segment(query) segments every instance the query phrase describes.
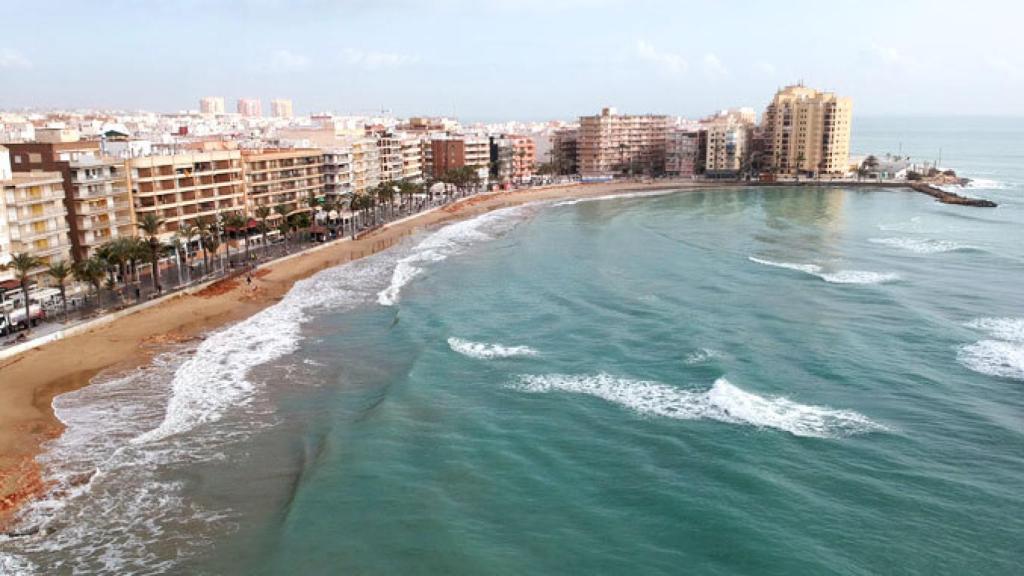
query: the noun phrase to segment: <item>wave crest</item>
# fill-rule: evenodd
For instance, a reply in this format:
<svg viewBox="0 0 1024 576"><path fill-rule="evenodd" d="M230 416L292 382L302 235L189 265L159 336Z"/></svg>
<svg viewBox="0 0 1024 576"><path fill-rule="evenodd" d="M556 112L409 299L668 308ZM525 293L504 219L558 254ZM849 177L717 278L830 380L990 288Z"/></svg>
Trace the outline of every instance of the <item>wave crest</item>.
<svg viewBox="0 0 1024 576"><path fill-rule="evenodd" d="M444 227L430 235L414 247L411 254L397 261L389 285L377 294L377 302L383 306L394 306L399 300L402 288L419 275L423 273L425 264L442 261L476 243L493 239L498 234L515 224L524 207L513 207L487 213L475 218L454 223ZM485 227L490 233L485 232Z"/></svg>
<svg viewBox="0 0 1024 576"><path fill-rule="evenodd" d="M768 266L793 270L817 277L829 283L846 284L877 284L889 282L900 279L897 273L883 273L867 271L849 270L841 270L833 272L824 272L822 267L814 264L803 264L772 261L750 256L749 261Z"/></svg>
<svg viewBox="0 0 1024 576"><path fill-rule="evenodd" d="M946 253L947 252L976 250L977 248L973 246L952 241L942 240L909 238L907 237L892 237L888 238L870 238L869 242L897 248L920 254Z"/></svg>
<svg viewBox="0 0 1024 576"><path fill-rule="evenodd" d="M961 347L957 354L957 360L966 367L981 374L1019 380L1024 380L1024 318L980 318L968 323L968 327L986 332L991 337Z"/></svg>
<svg viewBox="0 0 1024 576"><path fill-rule="evenodd" d="M710 390L702 392L685 390L657 382L626 379L603 374L595 375L527 375L520 378L517 389L530 393L544 393L559 391L590 395L628 408L640 414L687 420L702 419L781 430L800 437L835 438L856 434L888 430L857 412L796 403L783 397L765 397L742 390L724 378L717 379Z"/></svg>
<svg viewBox="0 0 1024 576"><path fill-rule="evenodd" d="M527 346L507 346L499 344L478 343L469 341L454 337L450 337L447 341L451 350L472 358L481 359L509 358L513 357L536 356L537 351Z"/></svg>

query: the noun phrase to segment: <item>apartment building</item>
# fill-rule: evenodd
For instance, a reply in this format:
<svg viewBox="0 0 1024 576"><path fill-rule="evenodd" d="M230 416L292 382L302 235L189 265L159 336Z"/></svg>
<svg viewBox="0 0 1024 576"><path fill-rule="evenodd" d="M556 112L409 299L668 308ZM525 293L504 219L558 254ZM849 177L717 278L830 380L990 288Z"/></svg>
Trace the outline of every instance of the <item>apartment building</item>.
<svg viewBox="0 0 1024 576"><path fill-rule="evenodd" d="M701 169L698 162L700 145L700 131L680 128L673 128L668 131L666 137L666 150L665 171L667 175L677 177L691 177L699 173Z"/></svg>
<svg viewBox="0 0 1024 576"><path fill-rule="evenodd" d="M50 141L14 144L9 145L13 167L16 172L59 172L62 177L62 185L72 247L72 256L76 262L88 258L99 245L111 239L136 234L123 161L117 158L101 155L99 141L79 141L77 134L64 133L58 136L55 132L43 137Z"/></svg>
<svg viewBox="0 0 1024 576"><path fill-rule="evenodd" d="M376 138L356 138L351 141L352 159L352 193L357 194L366 194L381 182L380 161Z"/></svg>
<svg viewBox="0 0 1024 576"><path fill-rule="evenodd" d="M449 170L466 166L473 167L483 182L487 181L489 175L490 161L490 143L488 138L472 136L459 136L457 137L444 137L432 139L430 148L431 176L435 179L441 178Z"/></svg>
<svg viewBox="0 0 1024 576"><path fill-rule="evenodd" d="M293 117L293 107L291 99L271 99L271 113L273 117L286 119Z"/></svg>
<svg viewBox="0 0 1024 576"><path fill-rule="evenodd" d="M599 115L581 117L577 146L578 172L585 177L598 177L619 174L657 174L663 172L665 161L665 141L669 117L661 115L621 115L613 108L604 108Z"/></svg>
<svg viewBox="0 0 1024 576"><path fill-rule="evenodd" d="M704 144L703 167L705 175L712 178L735 177L739 175L744 168L748 155L751 128L750 124L728 121L723 121L704 124Z"/></svg>
<svg viewBox="0 0 1024 576"><path fill-rule="evenodd" d="M829 92L823 92L800 85L792 85L779 90L766 109L762 122L770 167L773 171L790 174L799 172L806 173L842 174L848 171L852 114L852 99Z"/></svg>
<svg viewBox="0 0 1024 576"><path fill-rule="evenodd" d="M253 213L260 206L274 207L282 205L290 212L308 210L310 197L321 201L324 196L323 151L316 149L290 149L278 150L242 151L242 162L246 198L249 214Z"/></svg>
<svg viewBox="0 0 1024 576"><path fill-rule="evenodd" d="M152 213L162 220L161 237L169 237L200 216L216 217L223 213L243 212L246 207L241 151L231 150L136 158L131 159L126 162L129 189L132 195L136 221Z"/></svg>
<svg viewBox="0 0 1024 576"><path fill-rule="evenodd" d="M243 98L237 101L236 109L238 113L244 117L260 117L262 113L261 103L259 99Z"/></svg>
<svg viewBox="0 0 1024 576"><path fill-rule="evenodd" d="M391 182L403 179L403 154L401 140L393 132L387 131L382 131L375 134L380 164L380 181L385 182Z"/></svg>
<svg viewBox="0 0 1024 576"><path fill-rule="evenodd" d="M324 192L326 196L335 200L354 193L354 186L352 160L352 148L350 144L345 143L323 151Z"/></svg>
<svg viewBox="0 0 1024 576"><path fill-rule="evenodd" d="M64 202L63 176L58 172L14 172L11 168L9 154L6 148L0 146L0 265L8 264L14 254L25 253L40 259L44 265L31 272L34 277L44 273L47 265L60 261L71 261L71 246ZM10 269L0 269L0 282L9 283L15 280L15 272Z"/></svg>
<svg viewBox="0 0 1024 576"><path fill-rule="evenodd" d="M204 114L221 115L225 113L225 102L223 97L211 97L203 97L200 101L200 112Z"/></svg>
<svg viewBox="0 0 1024 576"><path fill-rule="evenodd" d="M552 143L551 148L551 161L557 174L565 175L570 174L576 174L578 170L578 162L577 164L579 128L563 128L553 132L551 136Z"/></svg>
<svg viewBox="0 0 1024 576"><path fill-rule="evenodd" d="M400 143L402 162L402 179L406 180L417 181L422 179L423 175L423 155L424 151L423 140L417 137L409 135L403 135L400 139Z"/></svg>

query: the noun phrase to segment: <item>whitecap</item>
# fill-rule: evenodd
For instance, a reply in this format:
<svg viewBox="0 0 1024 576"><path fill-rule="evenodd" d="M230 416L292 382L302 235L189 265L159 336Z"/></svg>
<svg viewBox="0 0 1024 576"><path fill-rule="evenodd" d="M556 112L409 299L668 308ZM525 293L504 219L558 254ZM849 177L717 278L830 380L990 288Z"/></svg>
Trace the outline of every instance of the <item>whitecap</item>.
<svg viewBox="0 0 1024 576"><path fill-rule="evenodd" d="M670 190L662 190L638 192L617 193L599 196L587 197L566 200L555 202L552 206L556 207L578 205L576 204L609 200L651 197L663 196L678 192L678 190L672 189Z"/></svg>
<svg viewBox="0 0 1024 576"><path fill-rule="evenodd" d="M903 237L891 237L889 238L870 238L869 242L897 248L920 254L929 254L968 250L976 250L974 246L953 241L943 240L911 238Z"/></svg>
<svg viewBox="0 0 1024 576"><path fill-rule="evenodd" d="M1004 182L983 178L970 178L966 188L979 189L993 189L1002 190L1011 188L1011 186Z"/></svg>
<svg viewBox="0 0 1024 576"><path fill-rule="evenodd" d="M508 346L500 344L473 342L454 337L450 337L447 341L452 350L469 357L479 359L511 358L513 357L536 356L537 351L527 346Z"/></svg>
<svg viewBox="0 0 1024 576"><path fill-rule="evenodd" d="M980 318L967 323L968 327L986 332L990 337L958 348L957 361L973 371L992 376L1024 380L1024 318Z"/></svg>
<svg viewBox="0 0 1024 576"><path fill-rule="evenodd" d="M778 262L762 259L751 256L749 260L756 263L768 266L794 270L817 277L829 283L844 284L877 284L889 282L900 279L896 273L882 273L869 271L849 270L841 270L833 272L824 272L822 267L814 264L806 264Z"/></svg>
<svg viewBox="0 0 1024 576"><path fill-rule="evenodd" d="M398 302L402 288L424 271L423 265L444 260L464 250L472 244L493 239L495 237L488 233L499 234L518 221L518 217L525 207L520 206L489 212L477 217L448 225L433 233L414 247L409 255L399 259L394 268L389 285L377 293L377 302L383 306L393 306Z"/></svg>
<svg viewBox="0 0 1024 576"><path fill-rule="evenodd" d="M558 391L590 395L628 408L640 414L686 420L707 419L721 422L782 430L795 436L823 438L836 438L856 434L887 430L887 428L854 411L833 409L828 407L799 404L783 397L765 397L742 390L724 378L717 379L708 391L683 390L663 383L619 378L607 374L589 375L551 375L525 375L513 386L518 390L529 393L546 393Z"/></svg>
<svg viewBox="0 0 1024 576"><path fill-rule="evenodd" d="M701 364L714 359L722 357L720 352L711 349L705 348L701 348L688 354L684 359L684 364L691 365Z"/></svg>

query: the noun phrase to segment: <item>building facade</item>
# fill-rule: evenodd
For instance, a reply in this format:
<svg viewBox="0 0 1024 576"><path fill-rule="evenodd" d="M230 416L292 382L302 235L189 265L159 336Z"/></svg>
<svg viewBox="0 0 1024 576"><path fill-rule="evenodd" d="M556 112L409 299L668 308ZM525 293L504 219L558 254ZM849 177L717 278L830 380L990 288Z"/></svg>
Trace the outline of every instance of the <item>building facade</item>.
<svg viewBox="0 0 1024 576"><path fill-rule="evenodd" d="M203 97L200 101L200 112L204 114L221 115L225 113L225 103L223 97Z"/></svg>
<svg viewBox="0 0 1024 576"><path fill-rule="evenodd" d="M679 128L668 130L666 138L666 160L665 171L667 175L677 177L692 177L700 172L701 168L698 162L700 137L699 131Z"/></svg>
<svg viewBox="0 0 1024 576"><path fill-rule="evenodd" d="M243 98L238 100L236 109L239 114L244 117L260 117L262 114L261 103L259 99Z"/></svg>
<svg viewBox="0 0 1024 576"><path fill-rule="evenodd" d="M554 131L551 137L552 141L550 161L556 174L565 175L576 174L578 171L578 146L579 128L563 128Z"/></svg>
<svg viewBox="0 0 1024 576"><path fill-rule="evenodd" d="M352 161L352 147L348 144L343 144L323 151L323 167L325 196L337 201L340 197L354 194L354 185Z"/></svg>
<svg viewBox="0 0 1024 576"><path fill-rule="evenodd" d="M798 84L780 89L765 111L762 126L765 136L767 161L773 171L786 174L806 173L843 174L848 172L852 115L852 99L827 92L821 92Z"/></svg>
<svg viewBox="0 0 1024 576"><path fill-rule="evenodd" d="M578 172L585 177L604 177L619 174L658 174L664 171L665 155L665 141L669 117L661 115L619 115L614 108L604 108L599 115L581 117L577 146Z"/></svg>
<svg viewBox="0 0 1024 576"><path fill-rule="evenodd" d="M214 218L224 214L244 211L246 207L244 180L241 153L235 150L160 156L153 156L131 159L126 162L129 189L131 193L136 220L140 220L147 214L152 214L162 220L161 236L166 238L178 232L185 225L194 223L195 219L202 216Z"/></svg>
<svg viewBox="0 0 1024 576"><path fill-rule="evenodd" d="M9 264L14 254L24 253L40 259L42 265L29 273L33 276L44 274L47 266L60 261L71 261L71 245L64 201L63 176L58 172L15 172L9 169L8 151L0 146L0 265ZM15 272L10 269L0 269L0 282L9 283L15 280Z"/></svg>
<svg viewBox="0 0 1024 576"><path fill-rule="evenodd" d="M352 193L360 195L366 194L380 183L381 179L380 170L380 161L377 143L375 138L354 138L351 143L352 157Z"/></svg>
<svg viewBox="0 0 1024 576"><path fill-rule="evenodd" d="M134 235L134 221L123 161L117 158L101 155L100 143L96 141L80 141L75 137L67 136L47 142L35 142L10 145L12 165L16 172L32 172L53 171L61 174L74 261L79 261L89 257L100 244L114 238Z"/></svg>
<svg viewBox="0 0 1024 576"><path fill-rule="evenodd" d="M293 107L291 99L273 99L271 102L271 113L274 118L283 118L285 119L293 117Z"/></svg>
<svg viewBox="0 0 1024 576"><path fill-rule="evenodd" d="M310 210L309 202L311 198L318 201L324 199L323 151L316 149L291 149L242 152L242 164L245 181L245 192L249 215L253 213L258 207L265 206L273 209L277 206L283 206L290 212Z"/></svg>

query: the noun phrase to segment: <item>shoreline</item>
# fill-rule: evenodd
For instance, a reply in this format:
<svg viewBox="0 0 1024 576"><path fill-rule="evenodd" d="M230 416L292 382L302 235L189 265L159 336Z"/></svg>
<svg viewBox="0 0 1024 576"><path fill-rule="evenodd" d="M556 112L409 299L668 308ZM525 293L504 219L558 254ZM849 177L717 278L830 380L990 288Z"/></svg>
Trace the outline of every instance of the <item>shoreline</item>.
<svg viewBox="0 0 1024 576"><path fill-rule="evenodd" d="M415 231L473 217L498 209L540 201L588 198L623 192L673 189L704 190L786 185L895 188L883 183L812 182L776 183L684 180L680 181L618 182L561 185L515 191L483 193L396 221L361 234L357 239L340 239L261 265L253 275L255 289L250 290L237 278L223 278L196 292L177 294L160 303L0 361L3 383L0 387L0 534L7 528L21 504L44 494L47 489L36 457L45 447L46 442L60 436L64 427L55 415L51 404L55 396L87 386L102 371L126 371L144 366L169 344L201 339L208 333L248 317L280 301L294 283L319 272L390 248ZM919 192L908 184L899 186Z"/></svg>

